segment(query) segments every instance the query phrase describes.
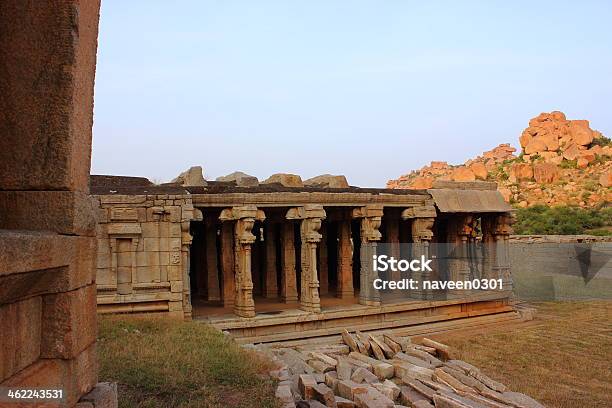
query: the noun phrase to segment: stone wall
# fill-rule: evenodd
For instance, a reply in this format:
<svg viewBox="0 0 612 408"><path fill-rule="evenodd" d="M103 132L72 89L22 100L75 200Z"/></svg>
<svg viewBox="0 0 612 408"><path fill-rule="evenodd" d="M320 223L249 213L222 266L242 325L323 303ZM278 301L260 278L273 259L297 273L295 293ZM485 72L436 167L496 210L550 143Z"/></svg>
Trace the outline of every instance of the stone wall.
<svg viewBox="0 0 612 408"><path fill-rule="evenodd" d="M98 255L97 268L98 312L163 312L175 317L191 317L191 308L189 298L189 246L191 242L189 231L189 222L193 219L194 209L189 195L156 194L158 195L105 195L96 197L99 221L96 230Z"/></svg>
<svg viewBox="0 0 612 408"><path fill-rule="evenodd" d="M0 1L0 125L0 387L63 389L64 400L47 406L75 406L81 397L93 389L97 381L95 283L95 218L88 187L93 116L93 91L100 1L63 0L32 3L19 0ZM108 387L89 399L83 407L116 407L116 389Z"/></svg>
<svg viewBox="0 0 612 408"><path fill-rule="evenodd" d="M510 257L515 296L522 300L569 300L612 299L612 237L585 235L512 235L510 239Z"/></svg>

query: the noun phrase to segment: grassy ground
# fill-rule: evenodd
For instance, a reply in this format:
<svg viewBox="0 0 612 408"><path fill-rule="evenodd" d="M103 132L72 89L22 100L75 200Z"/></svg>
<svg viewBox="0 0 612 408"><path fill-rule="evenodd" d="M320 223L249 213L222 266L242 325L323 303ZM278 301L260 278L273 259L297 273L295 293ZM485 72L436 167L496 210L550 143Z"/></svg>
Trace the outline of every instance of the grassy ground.
<svg viewBox="0 0 612 408"><path fill-rule="evenodd" d="M453 347L458 357L479 367L487 374L505 384L515 391L526 393L548 406L565 408L612 407L612 301L595 302L563 302L535 304L538 310L535 320L529 324L508 328L493 329L482 332L464 332L438 335L433 337Z"/></svg>
<svg viewBox="0 0 612 408"><path fill-rule="evenodd" d="M201 323L175 321L164 319L128 317L110 317L102 316L99 320L99 334L98 351L100 359L100 381L116 381L119 386L120 407L276 407L274 396L274 385L265 374L271 367L256 355L242 349L211 328Z"/></svg>

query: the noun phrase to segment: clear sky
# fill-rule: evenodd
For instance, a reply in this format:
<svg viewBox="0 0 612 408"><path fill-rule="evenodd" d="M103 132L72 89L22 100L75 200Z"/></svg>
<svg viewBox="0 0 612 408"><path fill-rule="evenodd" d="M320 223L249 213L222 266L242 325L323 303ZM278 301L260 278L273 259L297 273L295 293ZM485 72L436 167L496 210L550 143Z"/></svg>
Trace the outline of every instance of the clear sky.
<svg viewBox="0 0 612 408"><path fill-rule="evenodd" d="M530 118L544 111L563 110L570 119L589 119L592 127L612 137L612 1L351 1L347 0L271 1L102 0L95 96L92 172L98 174L136 175L167 182L189 166L202 165L209 180L239 169L262 179L276 172L296 173L306 178L325 173L345 174L352 185L377 187L434 159L457 164L505 141L517 146L518 138Z"/></svg>

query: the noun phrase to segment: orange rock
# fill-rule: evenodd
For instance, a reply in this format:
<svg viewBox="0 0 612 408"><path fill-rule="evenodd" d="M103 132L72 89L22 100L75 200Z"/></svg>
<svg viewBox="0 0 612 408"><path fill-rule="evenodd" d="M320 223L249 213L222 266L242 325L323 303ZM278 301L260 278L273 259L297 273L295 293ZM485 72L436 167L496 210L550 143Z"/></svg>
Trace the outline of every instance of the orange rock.
<svg viewBox="0 0 612 408"><path fill-rule="evenodd" d="M546 146L546 150L550 151L551 152L557 151L559 148L559 140L558 136L554 133L547 133L547 134L540 136L539 139L543 141Z"/></svg>
<svg viewBox="0 0 612 408"><path fill-rule="evenodd" d="M599 178L599 184L604 187L608 188L612 186L612 171L606 171L608 172L602 174Z"/></svg>
<svg viewBox="0 0 612 408"><path fill-rule="evenodd" d="M588 162L586 163L592 163L596 158L596 154L594 153L589 149L590 150L581 151L580 156Z"/></svg>
<svg viewBox="0 0 612 408"><path fill-rule="evenodd" d="M528 154L533 154L545 151L547 150L547 148L546 144L541 138L535 137L530 142L525 148L525 153Z"/></svg>
<svg viewBox="0 0 612 408"><path fill-rule="evenodd" d="M485 180L487 179L488 172L486 166L481 162L475 162L469 166L469 168L474 174L476 178L476 179Z"/></svg>
<svg viewBox="0 0 612 408"><path fill-rule="evenodd" d="M434 178L425 176L426 177L416 177L411 183L409 187L411 189L427 189L432 188L433 182L434 182Z"/></svg>
<svg viewBox="0 0 612 408"><path fill-rule="evenodd" d="M510 171L509 178L512 182L524 180L531 180L533 176L533 170L531 164L527 163L515 163L511 165Z"/></svg>
<svg viewBox="0 0 612 408"><path fill-rule="evenodd" d="M577 167L581 169L583 169L587 167L589 163L585 158L581 157L577 159Z"/></svg>
<svg viewBox="0 0 612 408"><path fill-rule="evenodd" d="M536 182L542 184L547 183L551 183L555 181L559 178L559 169L556 165L549 163L538 163L533 166L533 171L534 177Z"/></svg>
<svg viewBox="0 0 612 408"><path fill-rule="evenodd" d="M443 161L432 161L431 164L431 168L436 169L446 169L449 167L447 162Z"/></svg>
<svg viewBox="0 0 612 408"><path fill-rule="evenodd" d="M476 178L474 173L471 169L464 167L458 167L453 170L453 171L451 175L451 179L454 181L475 181Z"/></svg>
<svg viewBox="0 0 612 408"><path fill-rule="evenodd" d="M586 120L573 120L569 122L569 130L573 141L578 145L585 146L591 143L594 137L593 131L589 127L589 122Z"/></svg>
<svg viewBox="0 0 612 408"><path fill-rule="evenodd" d="M566 117L564 113L559 111L555 111L551 112L551 114L552 118L556 121L565 121L566 119Z"/></svg>
<svg viewBox="0 0 612 408"><path fill-rule="evenodd" d="M506 202L509 202L512 196L512 193L510 189L502 187L501 186L498 190Z"/></svg>
<svg viewBox="0 0 612 408"><path fill-rule="evenodd" d="M565 151L563 153L563 158L567 159L568 160L575 160L578 156L580 152L576 144L571 144L571 145L567 147Z"/></svg>

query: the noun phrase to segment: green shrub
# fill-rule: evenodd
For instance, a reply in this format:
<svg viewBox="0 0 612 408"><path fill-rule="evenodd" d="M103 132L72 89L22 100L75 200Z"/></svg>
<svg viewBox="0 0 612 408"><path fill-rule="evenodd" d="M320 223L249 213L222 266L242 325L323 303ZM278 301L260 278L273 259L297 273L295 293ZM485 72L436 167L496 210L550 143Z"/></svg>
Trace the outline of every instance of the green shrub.
<svg viewBox="0 0 612 408"><path fill-rule="evenodd" d="M565 169L576 169L577 167L577 159L573 160L566 160L564 159L559 165L560 168Z"/></svg>
<svg viewBox="0 0 612 408"><path fill-rule="evenodd" d="M596 232L603 235L611 235L612 233L604 228L612 226L612 208L603 208L584 209L579 207L569 206L564 206L550 207L542 205L537 205L532 207L521 209L517 209L516 214L517 218L514 228L516 234L555 234L562 235L585 234L589 233L593 230L598 229Z"/></svg>
<svg viewBox="0 0 612 408"><path fill-rule="evenodd" d="M593 139L592 144L592 146L598 145L603 147L608 146L612 146L612 139L602 135L603 136L597 139Z"/></svg>

